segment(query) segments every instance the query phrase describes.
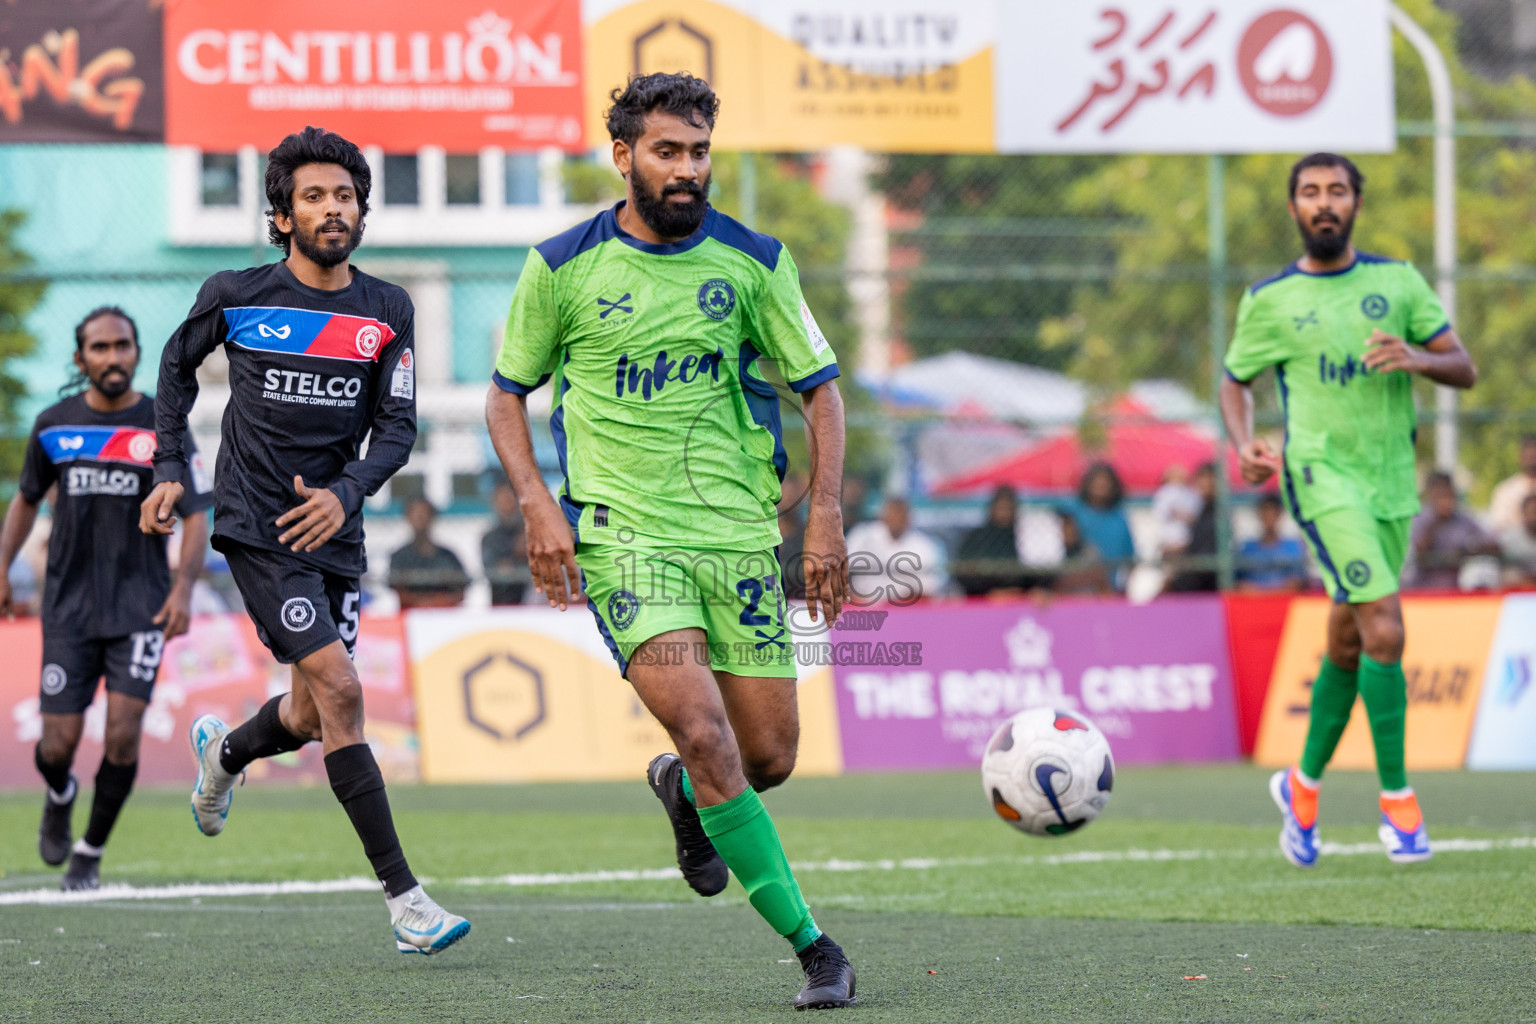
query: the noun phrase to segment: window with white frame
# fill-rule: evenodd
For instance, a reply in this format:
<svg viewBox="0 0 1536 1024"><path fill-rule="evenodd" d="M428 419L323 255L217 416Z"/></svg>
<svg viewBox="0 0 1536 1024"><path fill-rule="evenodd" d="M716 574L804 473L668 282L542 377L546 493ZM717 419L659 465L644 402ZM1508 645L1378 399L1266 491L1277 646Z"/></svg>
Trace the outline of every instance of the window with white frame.
<svg viewBox="0 0 1536 1024"><path fill-rule="evenodd" d="M372 148L364 150L374 177L367 240L375 246L528 246L551 236L592 215L600 206L568 201L562 171L566 158L562 151L513 152L487 148L476 153L447 153L435 147L412 153L388 153ZM171 242L184 245L240 245L261 243L266 232L262 187L263 157L251 146L236 153L204 152L192 147L170 147L168 180Z"/></svg>

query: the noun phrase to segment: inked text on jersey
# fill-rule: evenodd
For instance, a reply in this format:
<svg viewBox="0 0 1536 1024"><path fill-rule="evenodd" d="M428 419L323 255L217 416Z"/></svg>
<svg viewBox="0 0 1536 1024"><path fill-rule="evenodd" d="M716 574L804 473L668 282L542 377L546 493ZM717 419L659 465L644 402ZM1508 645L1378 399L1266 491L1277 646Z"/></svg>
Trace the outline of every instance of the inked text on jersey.
<svg viewBox="0 0 1536 1024"><path fill-rule="evenodd" d="M718 382L720 365L724 357L722 349L718 346L712 354L701 355L689 354L678 360L669 359L666 350L658 351L651 367L640 366L638 360L632 362L627 352L620 356L617 363L615 377L616 397L623 398L627 394L640 394L643 400L650 401L653 392L660 393L670 380L685 384L691 383L708 373L712 381Z"/></svg>
<svg viewBox="0 0 1536 1024"><path fill-rule="evenodd" d="M1346 356L1342 363L1334 362L1327 353L1319 353L1319 369L1321 383L1335 383L1346 387L1357 376L1373 375L1373 371L1360 360L1351 355Z"/></svg>

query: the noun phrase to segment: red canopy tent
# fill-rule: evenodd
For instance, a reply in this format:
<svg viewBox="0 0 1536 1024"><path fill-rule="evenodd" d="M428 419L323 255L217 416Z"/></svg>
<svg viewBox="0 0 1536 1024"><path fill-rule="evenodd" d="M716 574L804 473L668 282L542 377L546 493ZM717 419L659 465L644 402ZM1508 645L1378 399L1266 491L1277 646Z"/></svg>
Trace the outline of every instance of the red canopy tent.
<svg viewBox="0 0 1536 1024"><path fill-rule="evenodd" d="M1109 409L1103 447L1095 451L1086 450L1077 431L1062 433L988 465L940 481L933 489L935 494L951 494L1008 484L1022 491L1069 493L1076 491L1086 468L1095 461L1106 461L1118 472L1128 492L1146 494L1157 490L1169 465L1181 464L1191 471L1216 457L1216 441L1208 434L1185 424L1160 421L1144 405L1124 395ZM1227 458L1228 476L1234 488L1247 488L1237 471L1236 458Z"/></svg>

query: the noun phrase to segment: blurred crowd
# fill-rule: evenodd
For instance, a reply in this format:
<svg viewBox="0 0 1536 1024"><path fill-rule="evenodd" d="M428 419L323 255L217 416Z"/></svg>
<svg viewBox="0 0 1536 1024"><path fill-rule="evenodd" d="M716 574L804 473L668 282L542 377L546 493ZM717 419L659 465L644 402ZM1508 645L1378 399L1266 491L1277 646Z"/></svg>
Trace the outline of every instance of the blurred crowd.
<svg viewBox="0 0 1536 1024"><path fill-rule="evenodd" d="M1170 467L1150 501L1132 502L1111 464L1089 465L1071 498L1023 501L1011 487L999 487L988 498L979 520L956 526L952 515L931 532L918 526L912 504L903 495L874 493L860 477L844 481L843 514L851 570L860 604L883 600L902 605L918 599L1061 594L1127 594L1142 601L1161 593L1217 591L1220 567L1216 466ZM1494 488L1486 512L1471 511L1451 474L1430 472L1423 483L1423 509L1412 523L1403 589L1444 591L1536 587L1536 437L1535 433L1521 440L1518 469ZM524 526L515 493L503 481L490 494L491 521L479 536L479 560L476 572L438 534L438 510L424 498L410 499L403 510L410 537L390 553L382 582L404 608L461 606L479 576L493 606L537 601L528 567ZM1317 568L1278 490L1234 497L1227 532L1237 591L1294 592L1322 589ZM785 592L792 600L804 597L804 573L795 570L804 547L806 476L794 471L785 480L778 514ZM40 599L47 533L39 529L10 570L17 610L35 612ZM194 596L196 612L219 612L239 605L219 555L209 555L207 578Z"/></svg>

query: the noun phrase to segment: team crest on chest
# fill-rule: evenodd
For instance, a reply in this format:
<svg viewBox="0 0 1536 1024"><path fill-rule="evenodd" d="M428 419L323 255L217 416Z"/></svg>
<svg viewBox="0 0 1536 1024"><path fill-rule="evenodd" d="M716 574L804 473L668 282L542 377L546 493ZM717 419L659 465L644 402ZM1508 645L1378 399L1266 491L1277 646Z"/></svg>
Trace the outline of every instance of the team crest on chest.
<svg viewBox="0 0 1536 1024"><path fill-rule="evenodd" d="M697 299L701 311L712 320L721 321L727 318L733 310L736 303L736 296L733 286L725 279L712 279L702 284L698 292Z"/></svg>
<svg viewBox="0 0 1536 1024"><path fill-rule="evenodd" d="M355 346L358 353L366 359L372 359L380 348L383 338L379 327L373 324L366 324L358 329L355 338Z"/></svg>

